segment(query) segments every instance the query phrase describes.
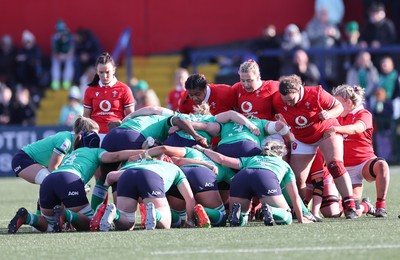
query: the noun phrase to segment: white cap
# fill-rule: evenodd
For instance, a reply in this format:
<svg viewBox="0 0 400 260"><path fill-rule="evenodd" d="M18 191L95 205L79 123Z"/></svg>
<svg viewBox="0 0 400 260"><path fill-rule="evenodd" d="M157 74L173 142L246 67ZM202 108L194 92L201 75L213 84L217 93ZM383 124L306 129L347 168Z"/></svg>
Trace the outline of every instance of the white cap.
<svg viewBox="0 0 400 260"><path fill-rule="evenodd" d="M22 34L22 42L34 42L35 40L35 36L28 30L24 30Z"/></svg>
<svg viewBox="0 0 400 260"><path fill-rule="evenodd" d="M299 32L299 27L295 24L289 24L286 28L287 31L292 32Z"/></svg>
<svg viewBox="0 0 400 260"><path fill-rule="evenodd" d="M73 98L79 100L81 99L81 94L80 90L77 86L72 86L70 89L68 98L69 96L69 98Z"/></svg>

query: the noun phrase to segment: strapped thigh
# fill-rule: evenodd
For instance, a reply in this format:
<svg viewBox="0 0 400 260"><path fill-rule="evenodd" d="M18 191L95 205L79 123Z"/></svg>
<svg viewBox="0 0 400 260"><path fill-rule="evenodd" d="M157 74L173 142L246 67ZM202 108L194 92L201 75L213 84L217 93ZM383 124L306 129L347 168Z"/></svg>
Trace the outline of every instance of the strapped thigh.
<svg viewBox="0 0 400 260"><path fill-rule="evenodd" d="M370 175L374 178L376 178L376 174L374 173L373 168L376 162L378 162L380 160L386 161L385 159L381 157L379 157L375 158L370 164L369 167L369 171Z"/></svg>

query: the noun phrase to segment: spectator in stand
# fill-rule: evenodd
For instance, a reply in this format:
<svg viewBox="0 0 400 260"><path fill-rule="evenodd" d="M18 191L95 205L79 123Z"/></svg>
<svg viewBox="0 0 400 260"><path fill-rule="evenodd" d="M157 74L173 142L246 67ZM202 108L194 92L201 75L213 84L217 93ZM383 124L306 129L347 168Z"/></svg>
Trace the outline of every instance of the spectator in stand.
<svg viewBox="0 0 400 260"><path fill-rule="evenodd" d="M145 94L145 92L149 87L147 81L143 80L139 80L138 78L134 77L130 80L129 84L130 83L129 85L134 97L136 102L135 106L135 110L140 109L138 108L144 107L143 103L143 99Z"/></svg>
<svg viewBox="0 0 400 260"><path fill-rule="evenodd" d="M282 62L282 67L285 67L289 65L287 64L292 64L292 56L294 52L298 49L302 49L307 50L309 47L309 41L306 33L302 33L299 28L296 24L289 24L285 29L282 40L281 44L281 48L284 52L284 56Z"/></svg>
<svg viewBox="0 0 400 260"><path fill-rule="evenodd" d="M372 62L370 53L366 51L362 51L357 55L356 60L354 64L347 73L346 78L346 84L353 85L357 85L362 87L365 91L365 96L368 108L370 98L374 95L375 90L378 83L378 71Z"/></svg>
<svg viewBox="0 0 400 260"><path fill-rule="evenodd" d="M330 22L329 17L329 12L331 11L323 7L317 10L314 16L311 21L307 24L306 28L306 32L308 36L310 43L310 48L319 49L321 48L326 49L332 48L339 45L341 37L340 31L337 25ZM324 67L320 69L325 78L323 83L325 87L339 84L342 82L337 82L338 73L338 62L334 55L324 56ZM317 53L309 59L316 63L319 63L319 59L320 54Z"/></svg>
<svg viewBox="0 0 400 260"><path fill-rule="evenodd" d="M321 8L316 11L315 15L311 21L307 23L306 27L306 31L308 38L310 42L310 48L317 47L324 47L329 48L334 46L340 39L341 35L338 27L334 24L330 22L329 17L329 10L325 8Z"/></svg>
<svg viewBox="0 0 400 260"><path fill-rule="evenodd" d="M187 69L183 68L178 68L175 73L174 81L175 87L168 94L166 100L166 107L174 111L177 111L179 107L179 103L182 95L185 93L185 83L187 79L189 76Z"/></svg>
<svg viewBox="0 0 400 260"><path fill-rule="evenodd" d="M0 126L9 124L10 118L10 102L12 98L12 92L10 88L4 84L0 82Z"/></svg>
<svg viewBox="0 0 400 260"><path fill-rule="evenodd" d="M16 70L17 82L30 90L30 91L35 103L38 104L41 96L43 96L43 91L45 90L40 89L39 80L42 75L43 68L42 67L42 52L40 47L36 43L35 37L32 32L28 30L24 30L22 34L22 45L20 49L18 49L16 57Z"/></svg>
<svg viewBox="0 0 400 260"><path fill-rule="evenodd" d="M343 1L344 0L315 0L315 10L316 12L321 9L324 8L328 10L329 10L328 18L330 23L339 26L342 22L344 16L345 8Z"/></svg>
<svg viewBox="0 0 400 260"><path fill-rule="evenodd" d="M304 84L308 86L315 86L320 84L320 72L317 66L313 63L309 61L308 54L304 50L300 49L294 53L293 57L293 61L291 65L285 68L283 68L281 74L284 75L288 75L295 74L299 76Z"/></svg>
<svg viewBox="0 0 400 260"><path fill-rule="evenodd" d="M149 87L148 83L144 80L139 80L136 78L132 78L130 82L132 92L136 101L136 103L135 110L148 106L160 106L160 102L158 97L154 90L150 88Z"/></svg>
<svg viewBox="0 0 400 260"><path fill-rule="evenodd" d="M400 96L400 88L399 75L397 70L396 70L394 62L392 57L389 56L385 56L381 59L380 64L378 87L385 89L386 93L386 97L388 100L392 100Z"/></svg>
<svg viewBox="0 0 400 260"><path fill-rule="evenodd" d="M384 88L378 88L375 94L375 102L371 109L374 120L374 128L376 131L374 136L376 151L377 156L382 157L389 161L393 160L392 159L392 138L394 129L393 120L393 105L391 100L387 96L386 92Z"/></svg>
<svg viewBox="0 0 400 260"><path fill-rule="evenodd" d="M59 122L60 125L73 126L75 121L78 117L79 115L83 115L83 106L81 103L81 94L79 88L76 86L72 86L69 91L68 100L68 104L64 105L60 111Z"/></svg>
<svg viewBox="0 0 400 260"><path fill-rule="evenodd" d="M357 48L358 50L359 46L359 41L360 35L359 26L358 22L354 21L349 21L345 26L344 30L344 34L342 38L341 44L341 48L349 50ZM350 70L351 67L355 60L356 54L350 53L352 54L346 54L340 55L339 60L340 60L339 64L343 65L341 66L339 71L340 75L339 77L339 81L344 82L346 78L347 71Z"/></svg>
<svg viewBox="0 0 400 260"><path fill-rule="evenodd" d="M102 48L100 42L90 30L85 28L79 28L75 34L74 37L75 44L74 79L75 82L79 82L80 77L84 74L88 67L92 66L95 62L97 57L102 53Z"/></svg>
<svg viewBox="0 0 400 260"><path fill-rule="evenodd" d="M74 42L73 37L64 21L60 20L56 23L55 32L51 39L52 47L51 75L52 80L51 83L51 88L54 90L59 90L61 85L66 90L70 88L73 79L74 73Z"/></svg>
<svg viewBox="0 0 400 260"><path fill-rule="evenodd" d="M360 45L365 48L368 47L376 49L386 46L391 45L396 43L397 39L397 35L396 28L394 24L391 20L386 17L385 7L383 3L376 2L371 4L368 10L368 21L364 25L361 31L360 40ZM372 60L374 64L378 64L383 56L387 55L391 55L391 53L381 53L372 55Z"/></svg>
<svg viewBox="0 0 400 260"><path fill-rule="evenodd" d="M376 3L371 4L368 10L368 21L364 25L361 31L360 40L362 47L367 47L378 48L386 45L395 44L397 39L396 27L392 21L386 17L385 7L383 3L376 2Z"/></svg>
<svg viewBox="0 0 400 260"><path fill-rule="evenodd" d="M3 35L0 41L0 81L13 89L14 85L15 76L15 60L16 50L12 39L10 35L6 34L4 35Z"/></svg>
<svg viewBox="0 0 400 260"><path fill-rule="evenodd" d="M358 47L359 43L360 36L359 25L357 21L349 21L345 26L345 32L343 37L342 38L342 47L350 48L353 47Z"/></svg>
<svg viewBox="0 0 400 260"><path fill-rule="evenodd" d="M299 28L296 24L289 24L285 29L283 37L281 44L281 49L285 51L286 52L290 52L300 48L301 49L308 49L310 45L309 44L309 40L306 33L301 32Z"/></svg>
<svg viewBox="0 0 400 260"><path fill-rule="evenodd" d="M252 48L254 52L255 52L257 56L257 60L260 68L261 75L261 79L266 80L276 80L280 77L280 72L281 62L279 56L263 56L262 51L267 49L270 50L279 50L281 43L280 37L277 36L276 29L275 25L271 24L262 29L262 37L254 42Z"/></svg>
<svg viewBox="0 0 400 260"><path fill-rule="evenodd" d="M11 103L10 115L12 115L10 118L10 124L15 125L27 126L31 126L35 125L36 117L36 107L31 98L29 89L19 86L16 91L15 95L15 99Z"/></svg>
<svg viewBox="0 0 400 260"><path fill-rule="evenodd" d="M194 108L199 106L204 102L208 103L210 110L211 114L213 115L233 109L236 107L237 100L235 90L228 85L222 84L209 84L206 79L204 75L200 74L193 74L188 77L185 83L186 93L182 96L182 100L179 108L179 112L189 114L195 112Z"/></svg>
<svg viewBox="0 0 400 260"><path fill-rule="evenodd" d="M127 115L134 111L135 101L131 89L125 84L117 80L115 76L116 70L116 65L113 59L109 53L105 52L97 58L95 65L96 73L92 81L88 84L89 86L86 90L84 96L84 116L94 120L100 125L99 135L102 139L109 130L108 125L109 122L121 120Z"/></svg>

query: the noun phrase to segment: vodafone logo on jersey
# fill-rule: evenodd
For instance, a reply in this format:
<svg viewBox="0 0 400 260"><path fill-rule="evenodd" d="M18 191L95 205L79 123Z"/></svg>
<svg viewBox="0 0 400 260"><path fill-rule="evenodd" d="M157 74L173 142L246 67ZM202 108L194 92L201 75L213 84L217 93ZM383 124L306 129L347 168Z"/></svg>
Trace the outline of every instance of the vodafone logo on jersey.
<svg viewBox="0 0 400 260"><path fill-rule="evenodd" d="M246 113L250 112L251 111L253 107L252 103L251 103L247 101L246 101L242 103L241 106L241 110Z"/></svg>
<svg viewBox="0 0 400 260"><path fill-rule="evenodd" d="M300 126L305 126L308 122L308 120L303 116L298 116L297 118L296 116L295 123Z"/></svg>
<svg viewBox="0 0 400 260"><path fill-rule="evenodd" d="M111 107L111 103L107 100L104 100L100 102L99 106L102 111L106 112L110 111Z"/></svg>

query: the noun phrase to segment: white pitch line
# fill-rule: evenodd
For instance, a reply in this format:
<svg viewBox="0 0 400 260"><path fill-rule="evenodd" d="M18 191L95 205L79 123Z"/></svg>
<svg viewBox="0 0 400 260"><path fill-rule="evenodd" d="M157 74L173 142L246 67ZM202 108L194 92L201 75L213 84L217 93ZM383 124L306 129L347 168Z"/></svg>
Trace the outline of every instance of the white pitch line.
<svg viewBox="0 0 400 260"><path fill-rule="evenodd" d="M178 250L170 251L158 251L150 253L153 255L171 255L194 254L208 254L212 253L215 254L238 253L248 253L271 252L285 252L308 251L324 251L331 250L329 251L344 250L355 250L360 249L364 250L385 249L395 249L400 248L399 244L395 245L373 245L365 246L367 245L353 246L343 246L333 247L335 246L327 247L316 247L282 248L269 248L249 249L215 250L206 250L176 251Z"/></svg>

